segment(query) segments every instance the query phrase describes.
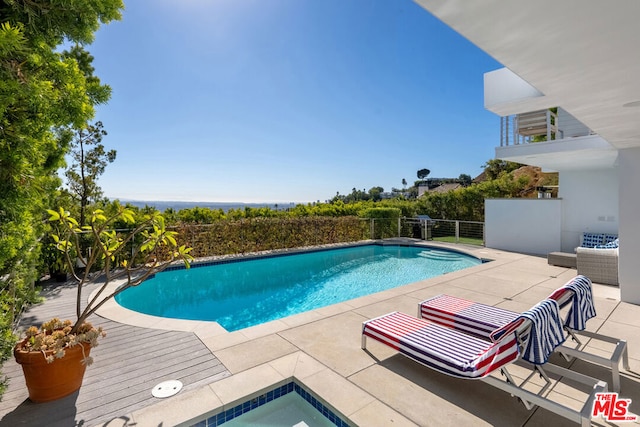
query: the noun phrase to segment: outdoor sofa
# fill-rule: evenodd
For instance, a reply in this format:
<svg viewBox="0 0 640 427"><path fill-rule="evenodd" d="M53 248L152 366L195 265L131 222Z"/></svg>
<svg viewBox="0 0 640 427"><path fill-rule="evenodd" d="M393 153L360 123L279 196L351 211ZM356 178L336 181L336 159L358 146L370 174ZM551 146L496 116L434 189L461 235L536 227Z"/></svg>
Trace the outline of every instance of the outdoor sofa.
<svg viewBox="0 0 640 427"><path fill-rule="evenodd" d="M619 244L618 235L611 233L595 233L587 232L582 234L580 246L575 249L575 253L553 252L549 253L547 258L550 265L555 265L577 269L577 273L588 277L595 283L614 285L618 285L618 262Z"/></svg>
<svg viewBox="0 0 640 427"><path fill-rule="evenodd" d="M576 265L578 274L589 277L594 282L604 284L615 285L619 285L618 274L618 264L619 242L618 236L614 234L596 234L594 239L585 241L589 236L587 232L583 236L583 242L580 247L576 248ZM601 240L598 238L602 236Z"/></svg>

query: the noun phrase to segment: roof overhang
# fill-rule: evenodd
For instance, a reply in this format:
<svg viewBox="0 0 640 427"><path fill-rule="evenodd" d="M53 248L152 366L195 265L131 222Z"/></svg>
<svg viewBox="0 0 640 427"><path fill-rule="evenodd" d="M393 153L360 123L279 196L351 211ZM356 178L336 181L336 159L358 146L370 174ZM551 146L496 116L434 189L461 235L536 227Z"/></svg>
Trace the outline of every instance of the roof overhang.
<svg viewBox="0 0 640 427"><path fill-rule="evenodd" d="M567 111L618 149L640 146L640 56L637 52L640 41L640 0L618 0L612 3L599 0L539 0L535 1L513 0L414 0L419 4L519 76L542 94Z"/></svg>
<svg viewBox="0 0 640 427"><path fill-rule="evenodd" d="M546 172L558 172L576 170L592 170L613 168L617 166L618 151L599 135L591 135L589 136L572 138L556 141L522 144L496 148L496 158L518 163L537 166L541 167Z"/></svg>

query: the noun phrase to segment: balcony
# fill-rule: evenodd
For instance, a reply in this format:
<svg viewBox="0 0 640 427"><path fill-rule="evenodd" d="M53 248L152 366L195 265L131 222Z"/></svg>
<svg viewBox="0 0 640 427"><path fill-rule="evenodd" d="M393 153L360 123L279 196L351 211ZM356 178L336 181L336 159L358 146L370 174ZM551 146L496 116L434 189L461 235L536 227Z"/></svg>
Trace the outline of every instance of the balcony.
<svg viewBox="0 0 640 427"><path fill-rule="evenodd" d="M501 137L500 146L518 145L528 143L545 141L549 141L562 138L562 135L558 136L558 115L550 109L546 109L509 116L505 117L501 117Z"/></svg>
<svg viewBox="0 0 640 427"><path fill-rule="evenodd" d="M533 111L501 117L500 146L496 148L496 158L509 161L540 167L547 172L580 169L596 169L613 167L617 158L617 150L602 138L561 108L552 108Z"/></svg>

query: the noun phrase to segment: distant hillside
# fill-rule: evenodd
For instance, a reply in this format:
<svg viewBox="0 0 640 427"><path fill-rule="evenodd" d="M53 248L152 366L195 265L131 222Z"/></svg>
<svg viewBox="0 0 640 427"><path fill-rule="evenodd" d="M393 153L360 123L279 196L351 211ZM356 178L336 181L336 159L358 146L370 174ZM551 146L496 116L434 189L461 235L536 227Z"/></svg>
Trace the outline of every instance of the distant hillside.
<svg viewBox="0 0 640 427"><path fill-rule="evenodd" d="M520 193L520 197L525 198L537 198L538 194L537 187L549 187L551 190L552 197L557 197L558 173L546 173L542 172L541 168L533 166L524 166L512 172L515 181L521 177L525 176L529 178L529 185Z"/></svg>

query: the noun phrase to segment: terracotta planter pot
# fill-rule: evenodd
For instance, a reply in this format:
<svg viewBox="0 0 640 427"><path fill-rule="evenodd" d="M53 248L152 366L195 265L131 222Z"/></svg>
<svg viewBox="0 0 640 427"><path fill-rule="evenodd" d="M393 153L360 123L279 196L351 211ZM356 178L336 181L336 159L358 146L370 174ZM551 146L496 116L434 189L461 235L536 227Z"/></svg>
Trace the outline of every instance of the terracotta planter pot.
<svg viewBox="0 0 640 427"><path fill-rule="evenodd" d="M65 357L55 360L51 363L47 363L45 356L42 352L29 352L22 350L23 341L14 347L14 356L16 360L22 367L29 394L29 399L35 402L45 402L55 400L72 394L81 387L86 366L82 361L84 357L89 356L91 347L87 342L65 349ZM47 351L47 355L52 353Z"/></svg>

